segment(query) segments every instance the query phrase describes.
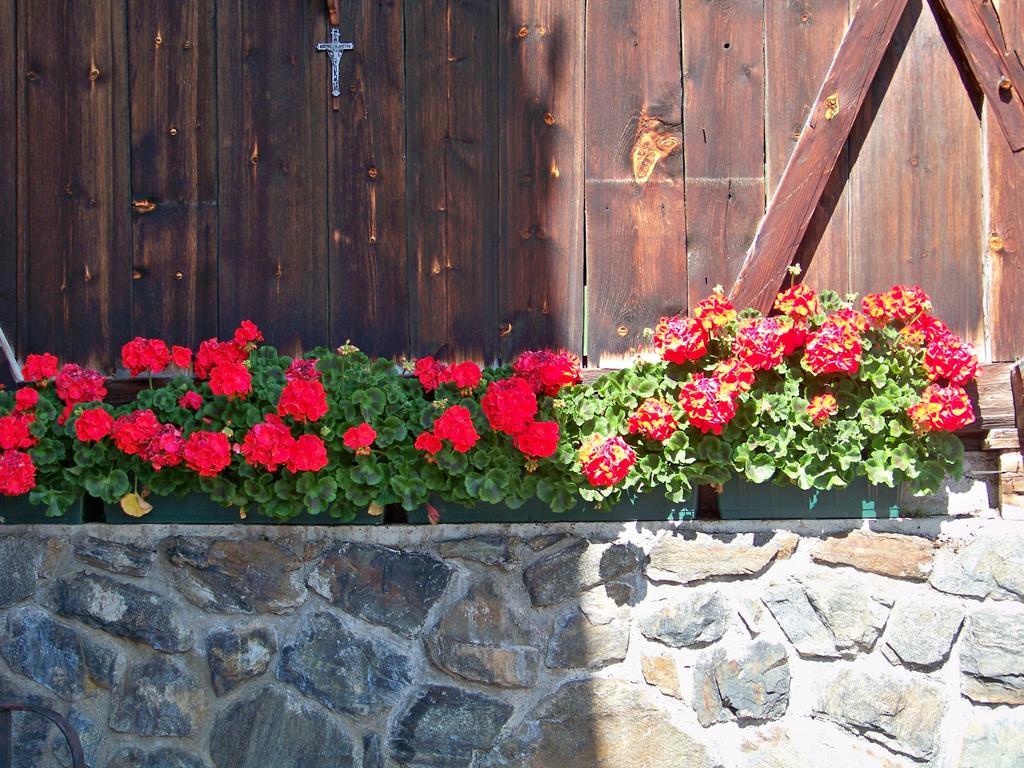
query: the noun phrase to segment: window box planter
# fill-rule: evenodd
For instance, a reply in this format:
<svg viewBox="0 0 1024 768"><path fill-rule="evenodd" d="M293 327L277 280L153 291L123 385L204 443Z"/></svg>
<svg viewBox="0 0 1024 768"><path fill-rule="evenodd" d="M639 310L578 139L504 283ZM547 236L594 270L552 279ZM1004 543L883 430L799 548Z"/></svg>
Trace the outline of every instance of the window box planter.
<svg viewBox="0 0 1024 768"><path fill-rule="evenodd" d="M548 505L535 498L516 510L503 505L479 504L470 507L435 499L433 504L441 514L441 523L514 523L549 522L612 522L689 520L695 517L697 499L695 491L684 503L673 502L658 493L647 493L627 496L613 506L599 509L595 505L581 501L575 508L563 513L554 513ZM415 524L430 524L426 508L421 508L408 514L408 522Z"/></svg>
<svg viewBox="0 0 1024 768"><path fill-rule="evenodd" d="M824 491L816 490L803 490L793 485L781 486L770 483L757 484L735 478L726 483L717 500L721 519L840 519L844 518L867 519L889 519L901 516L900 489L871 485L866 478L858 477L847 488Z"/></svg>
<svg viewBox="0 0 1024 768"><path fill-rule="evenodd" d="M0 525L43 524L66 524L77 525L83 523L83 499L79 498L68 510L65 515L53 517L46 515L44 507L30 503L28 496L6 497L0 496Z"/></svg>
<svg viewBox="0 0 1024 768"><path fill-rule="evenodd" d="M120 506L115 504L104 504L104 521L109 524L193 524L225 525L232 524L255 525L320 525L329 526L352 525L380 525L383 516L372 516L363 511L350 521L332 517L327 513L314 515L306 513L284 520L265 516L257 512L248 512L245 518L241 518L238 509L221 506L202 494L194 493L180 497L172 496L149 497L148 501L153 505L153 510L141 518L132 517L124 513Z"/></svg>

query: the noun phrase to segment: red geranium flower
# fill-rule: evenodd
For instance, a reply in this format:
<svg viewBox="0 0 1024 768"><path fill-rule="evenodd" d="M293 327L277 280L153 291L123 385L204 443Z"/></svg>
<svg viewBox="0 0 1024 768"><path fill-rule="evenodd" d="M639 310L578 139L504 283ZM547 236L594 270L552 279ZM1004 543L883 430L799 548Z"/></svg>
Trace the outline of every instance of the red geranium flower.
<svg viewBox="0 0 1024 768"><path fill-rule="evenodd" d="M0 417L0 449L6 450L21 449L27 449L32 447L38 442L29 430L34 418L33 414L13 413L6 416Z"/></svg>
<svg viewBox="0 0 1024 768"><path fill-rule="evenodd" d="M353 451L358 455L369 455L371 452L371 448L378 434L369 423L364 422L359 425L348 429L343 435L343 443L345 447Z"/></svg>
<svg viewBox="0 0 1024 768"><path fill-rule="evenodd" d="M177 466L183 461L185 444L180 429L170 424L161 424L155 434L144 447L140 455L146 461L157 471L167 467Z"/></svg>
<svg viewBox="0 0 1024 768"><path fill-rule="evenodd" d="M431 392L438 388L443 382L443 376L446 368L432 357L428 356L416 360L414 368L414 373L420 382L425 392Z"/></svg>
<svg viewBox="0 0 1024 768"><path fill-rule="evenodd" d="M263 468L271 472L286 464L292 457L295 440L289 428L281 422L280 418L274 414L269 414L264 417L264 421L253 426L244 437L241 448L242 455L250 465Z"/></svg>
<svg viewBox="0 0 1024 768"><path fill-rule="evenodd" d="M286 381L290 382L294 380L298 380L311 381L320 379L320 373L316 367L319 359L294 359L286 372Z"/></svg>
<svg viewBox="0 0 1024 768"><path fill-rule="evenodd" d="M229 397L244 397L250 393L252 381L250 372L242 363L226 362L215 366L211 372L209 381L210 389L214 394Z"/></svg>
<svg viewBox="0 0 1024 768"><path fill-rule="evenodd" d="M724 427L735 417L737 410L736 398L723 389L721 381L714 377L706 377L702 374L695 374L691 380L682 385L679 396L679 401L691 424L702 432L720 435Z"/></svg>
<svg viewBox="0 0 1024 768"><path fill-rule="evenodd" d="M327 412L328 406L326 392L321 382L317 380L309 380L296 378L288 382L284 388L278 403L278 414L283 417L289 416L298 421L317 421Z"/></svg>
<svg viewBox="0 0 1024 768"><path fill-rule="evenodd" d="M774 303L775 310L789 317L797 324L806 324L810 318L820 314L822 310L820 302L815 291L808 286L802 283L793 286L779 293Z"/></svg>
<svg viewBox="0 0 1024 768"><path fill-rule="evenodd" d="M159 431L161 426L158 419L153 411L147 409L134 411L119 417L114 420L110 433L116 447L122 452L128 455L141 455L149 441L153 439Z"/></svg>
<svg viewBox="0 0 1024 768"><path fill-rule="evenodd" d="M305 472L317 472L324 468L328 462L326 447L322 440L317 435L306 434L299 437L294 443L292 447L291 455L286 464L287 469L292 473Z"/></svg>
<svg viewBox="0 0 1024 768"><path fill-rule="evenodd" d="M479 384L482 376L482 372L479 366L473 361L467 361L457 364L451 365L444 374L445 378L456 386L459 390L472 390Z"/></svg>
<svg viewBox="0 0 1024 768"><path fill-rule="evenodd" d="M203 403L202 395L195 391L191 390L184 393L178 400L178 405L183 408L195 411L202 407Z"/></svg>
<svg viewBox="0 0 1024 768"><path fill-rule="evenodd" d="M434 433L437 438L449 441L456 452L466 453L478 442L479 436L472 422L471 414L465 406L455 405L449 408L438 417L434 424Z"/></svg>
<svg viewBox="0 0 1024 768"><path fill-rule="evenodd" d="M77 439L83 442L93 442L98 441L110 435L114 424L114 419L109 412L101 408L85 409L78 417L74 426Z"/></svg>
<svg viewBox="0 0 1024 768"><path fill-rule="evenodd" d="M194 367L195 376L200 379L205 379L209 377L213 369L224 364L241 364L247 359L248 354L245 348L233 342L222 342L214 338L202 342L195 356Z"/></svg>
<svg viewBox="0 0 1024 768"><path fill-rule="evenodd" d="M75 364L67 364L57 373L55 381L57 396L67 405L100 401L106 396L105 379L101 374L95 371L83 368Z"/></svg>
<svg viewBox="0 0 1024 768"><path fill-rule="evenodd" d="M0 495L11 496L19 496L28 493L36 487L36 469L31 456L27 453L16 450L0 451Z"/></svg>
<svg viewBox="0 0 1024 768"><path fill-rule="evenodd" d="M230 443L227 436L221 432L198 431L191 434L185 442L183 452L186 465L200 476L207 477L216 477L230 465L232 452Z"/></svg>
<svg viewBox="0 0 1024 768"><path fill-rule="evenodd" d="M183 346L174 345L171 349L171 362L176 366L183 369L187 369L191 366L193 353L191 349Z"/></svg>
<svg viewBox="0 0 1024 768"><path fill-rule="evenodd" d="M952 332L949 332L931 341L926 347L923 360L924 369L931 381L945 380L956 385L963 384L977 377L979 368L978 361L973 345Z"/></svg>
<svg viewBox="0 0 1024 768"><path fill-rule="evenodd" d="M516 375L526 380L535 394L545 394L552 397L557 396L563 387L577 384L582 381L580 363L576 356L567 352L555 352L547 350L523 352L512 365Z"/></svg>
<svg viewBox="0 0 1024 768"><path fill-rule="evenodd" d="M636 411L629 417L628 424L630 434L640 434L648 439L658 442L665 442L677 431L678 426L673 414L671 404L663 400L651 398L642 402Z"/></svg>
<svg viewBox="0 0 1024 768"><path fill-rule="evenodd" d="M743 360L737 357L732 357L719 362L711 374L720 381L720 390L723 395L729 395L734 397L747 392L751 389L755 380L755 370Z"/></svg>
<svg viewBox="0 0 1024 768"><path fill-rule="evenodd" d="M43 381L55 376L58 368L58 358L50 353L44 353L42 354L28 354L22 370L22 374L25 380L30 382Z"/></svg>
<svg viewBox="0 0 1024 768"><path fill-rule="evenodd" d="M636 460L636 454L621 436L605 437L596 434L589 437L582 445L579 454L582 472L593 487L605 487L612 486L625 479Z"/></svg>
<svg viewBox="0 0 1024 768"><path fill-rule="evenodd" d="M555 422L547 421L533 422L513 437L513 445L525 455L534 458L547 458L554 454L558 447L559 435L559 425Z"/></svg>
<svg viewBox="0 0 1024 768"><path fill-rule="evenodd" d="M931 311L932 305L929 296L918 286L895 285L890 290L880 294L866 294L862 300L862 311L878 326L885 326L894 321L908 322Z"/></svg>
<svg viewBox="0 0 1024 768"><path fill-rule="evenodd" d="M443 445L442 440L429 431L420 434L414 442L414 448L424 452L428 455L428 461L433 461L429 456L435 455L442 449Z"/></svg>
<svg viewBox="0 0 1024 768"><path fill-rule="evenodd" d="M123 363L129 370L132 376L137 376L144 372L161 373L171 361L171 353L166 343L162 340L138 337L123 345L121 353Z"/></svg>
<svg viewBox="0 0 1024 768"><path fill-rule="evenodd" d="M239 328L235 331L233 339L235 344L243 347L263 340L263 335L255 324L248 320L243 320L240 324Z"/></svg>
<svg viewBox="0 0 1024 768"><path fill-rule="evenodd" d="M975 418L973 408L966 391L960 386L941 387L937 384L931 384L924 391L920 400L909 408L907 412L917 433L925 433L934 431L945 432L953 432L972 423Z"/></svg>
<svg viewBox="0 0 1024 768"><path fill-rule="evenodd" d="M533 419L537 412L537 398L528 382L522 378L515 376L511 378L491 382L481 400L481 405L491 427L496 431L514 435L523 430Z"/></svg>
<svg viewBox="0 0 1024 768"><path fill-rule="evenodd" d="M783 321L776 317L747 319L740 322L732 348L733 353L742 359L755 370L769 370L779 365L787 354L788 344L787 332L792 328L792 323L787 320Z"/></svg>
<svg viewBox="0 0 1024 768"><path fill-rule="evenodd" d="M731 303L720 291L716 290L712 294L695 305L692 311L693 317L700 322L705 331L712 337L724 326L736 319L737 315L735 308Z"/></svg>
<svg viewBox="0 0 1024 768"><path fill-rule="evenodd" d="M661 358L670 362L680 364L699 359L707 353L708 332L700 319L677 316L660 318L655 329L654 346Z"/></svg>
<svg viewBox="0 0 1024 768"><path fill-rule="evenodd" d="M22 388L17 391L15 395L15 403L14 410L20 412L25 412L34 409L38 403L39 398L39 394L37 390L30 388Z"/></svg>
<svg viewBox="0 0 1024 768"><path fill-rule="evenodd" d="M829 319L819 327L808 342L803 359L803 364L806 369L817 375L836 373L855 374L861 362L862 348L861 337L851 325L838 323Z"/></svg>
<svg viewBox="0 0 1024 768"><path fill-rule="evenodd" d="M830 418L838 413L838 404L835 396L831 393L823 393L813 397L807 406L806 411L811 418L814 426L820 426L826 423Z"/></svg>

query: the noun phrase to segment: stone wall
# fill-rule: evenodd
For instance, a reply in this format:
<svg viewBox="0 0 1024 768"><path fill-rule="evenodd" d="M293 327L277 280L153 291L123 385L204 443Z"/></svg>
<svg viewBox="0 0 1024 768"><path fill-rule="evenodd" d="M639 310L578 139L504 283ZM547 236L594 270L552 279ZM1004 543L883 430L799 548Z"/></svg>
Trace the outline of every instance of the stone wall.
<svg viewBox="0 0 1024 768"><path fill-rule="evenodd" d="M882 522L724 523L358 528L39 527L0 534L0 696L32 700L67 713L83 738L90 765L99 768L296 768L416 766L664 768L668 766L767 768L946 766L1024 767L1024 532L1024 523L975 518ZM67 755L54 731L18 715L16 766L68 765Z"/></svg>

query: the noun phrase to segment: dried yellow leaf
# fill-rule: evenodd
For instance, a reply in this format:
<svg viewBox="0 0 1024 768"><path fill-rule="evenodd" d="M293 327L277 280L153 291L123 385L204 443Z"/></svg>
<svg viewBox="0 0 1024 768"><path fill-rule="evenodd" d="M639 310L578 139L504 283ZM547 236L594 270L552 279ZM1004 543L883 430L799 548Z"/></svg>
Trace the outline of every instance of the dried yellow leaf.
<svg viewBox="0 0 1024 768"><path fill-rule="evenodd" d="M147 502L143 497L135 493L129 493L121 498L120 505L125 514L131 517L138 518L143 517L152 511L153 506Z"/></svg>
<svg viewBox="0 0 1024 768"><path fill-rule="evenodd" d="M371 502L368 508L368 514L371 516L381 516L384 514L385 510L384 506L380 504L375 502Z"/></svg>

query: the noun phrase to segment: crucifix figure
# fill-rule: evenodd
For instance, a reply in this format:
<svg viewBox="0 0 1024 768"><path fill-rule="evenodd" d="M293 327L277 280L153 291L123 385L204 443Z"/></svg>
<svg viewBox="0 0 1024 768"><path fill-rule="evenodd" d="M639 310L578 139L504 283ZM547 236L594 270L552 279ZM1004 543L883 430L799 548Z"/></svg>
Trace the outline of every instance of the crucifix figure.
<svg viewBox="0 0 1024 768"><path fill-rule="evenodd" d="M341 42L339 27L331 26L331 42L321 42L316 44L317 51L327 51L331 61L332 96L336 99L340 96L339 71L341 59L344 51L354 49L354 44L350 42ZM333 109L338 110L337 100Z"/></svg>

